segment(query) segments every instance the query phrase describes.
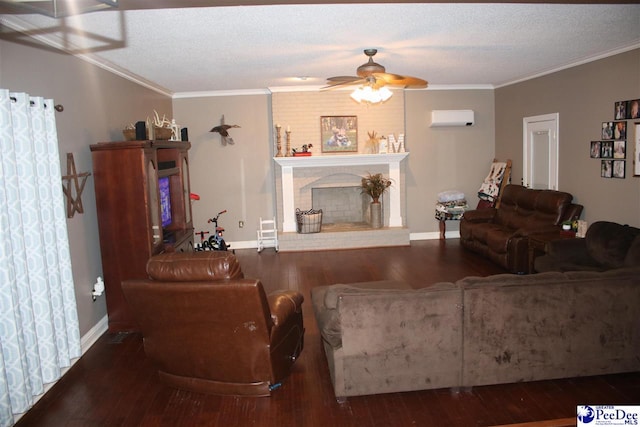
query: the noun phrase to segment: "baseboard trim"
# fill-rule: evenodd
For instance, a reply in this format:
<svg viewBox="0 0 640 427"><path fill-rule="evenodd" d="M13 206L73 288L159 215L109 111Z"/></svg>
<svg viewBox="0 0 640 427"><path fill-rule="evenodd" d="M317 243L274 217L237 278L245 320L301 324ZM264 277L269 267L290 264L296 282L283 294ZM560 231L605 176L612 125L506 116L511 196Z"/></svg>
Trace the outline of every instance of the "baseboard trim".
<svg viewBox="0 0 640 427"><path fill-rule="evenodd" d="M81 343L82 355L84 355L89 348L108 330L108 317L106 314L100 321L89 330L86 334L81 337Z"/></svg>
<svg viewBox="0 0 640 427"><path fill-rule="evenodd" d="M409 241L428 240L436 240L440 238L440 232L422 232L420 233L409 233ZM249 241L239 241L229 242L231 249L257 249L258 245L257 240L251 240ZM448 231L444 234L446 238L459 238L460 236L459 231L454 230L452 231Z"/></svg>
<svg viewBox="0 0 640 427"><path fill-rule="evenodd" d="M410 241L419 240L433 240L440 239L440 232L424 232L422 233L410 233ZM447 231L445 234L445 238L460 238L460 234L458 230L454 230L452 231Z"/></svg>

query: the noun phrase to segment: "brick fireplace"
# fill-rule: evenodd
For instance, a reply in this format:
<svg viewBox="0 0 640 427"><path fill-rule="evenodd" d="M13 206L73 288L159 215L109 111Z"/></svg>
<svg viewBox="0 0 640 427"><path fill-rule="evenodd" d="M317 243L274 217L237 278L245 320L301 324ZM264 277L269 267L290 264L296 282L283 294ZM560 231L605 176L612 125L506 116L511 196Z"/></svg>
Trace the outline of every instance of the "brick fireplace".
<svg viewBox="0 0 640 427"><path fill-rule="evenodd" d="M410 153L377 154L331 155L303 157L276 157L277 218L279 222L281 250L301 250L368 247L409 245L409 235L403 216L405 209L404 168L403 161ZM383 173L394 181L383 199L383 229L371 229L364 224L365 218L359 221L357 217L367 213L362 198L358 199L354 192L359 193L360 179L368 173ZM332 214L320 233L300 234L296 232L296 209L307 210L313 208L327 210ZM361 213L339 212L333 205L337 204L346 205L347 201L353 204L353 208ZM333 196L339 199L331 201L325 190L336 189ZM340 223L338 228L330 226Z"/></svg>

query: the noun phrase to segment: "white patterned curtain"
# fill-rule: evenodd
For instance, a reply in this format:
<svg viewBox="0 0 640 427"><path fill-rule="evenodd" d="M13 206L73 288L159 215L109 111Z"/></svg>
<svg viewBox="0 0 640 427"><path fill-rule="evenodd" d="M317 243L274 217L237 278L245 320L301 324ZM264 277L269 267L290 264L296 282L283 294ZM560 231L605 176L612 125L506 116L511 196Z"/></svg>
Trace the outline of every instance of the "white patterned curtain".
<svg viewBox="0 0 640 427"><path fill-rule="evenodd" d="M44 392L45 385L59 379L64 368L69 367L73 359L81 355L79 330L66 223L53 101L0 89L0 347L0 426L14 425L14 415L26 412L34 403L34 399Z"/></svg>

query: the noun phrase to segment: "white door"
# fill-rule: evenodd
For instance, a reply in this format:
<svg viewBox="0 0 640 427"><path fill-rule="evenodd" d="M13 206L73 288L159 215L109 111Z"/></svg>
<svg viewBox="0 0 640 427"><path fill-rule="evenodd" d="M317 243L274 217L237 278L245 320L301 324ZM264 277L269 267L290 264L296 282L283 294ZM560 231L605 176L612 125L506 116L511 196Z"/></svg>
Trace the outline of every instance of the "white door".
<svg viewBox="0 0 640 427"><path fill-rule="evenodd" d="M559 117L558 113L523 118L523 185L530 188L537 189L558 189L558 141Z"/></svg>

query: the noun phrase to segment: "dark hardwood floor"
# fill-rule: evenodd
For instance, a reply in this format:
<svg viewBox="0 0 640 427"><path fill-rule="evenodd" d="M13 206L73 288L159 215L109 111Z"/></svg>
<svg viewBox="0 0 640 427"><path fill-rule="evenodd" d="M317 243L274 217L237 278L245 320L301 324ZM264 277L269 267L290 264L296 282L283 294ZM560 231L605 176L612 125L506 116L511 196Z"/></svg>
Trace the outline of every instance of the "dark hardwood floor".
<svg viewBox="0 0 640 427"><path fill-rule="evenodd" d="M551 426L575 425L576 406L582 404L640 404L640 373L636 373L478 387L458 392L448 389L354 397L343 403L336 403L310 302L310 289L315 286L383 279L405 280L416 288L438 281L452 281L470 275L482 276L503 272L500 268L460 248L458 239L413 242L411 247L290 253L276 253L270 248L258 255L254 249L236 251L246 277L260 277L267 291L286 288L298 290L304 294L305 347L287 380L269 398L247 398L208 396L168 388L159 383L155 370L146 358L139 334L105 334L34 407L18 422L18 426L264 426L401 426L448 427L489 426L559 420L552 423L539 423L526 425Z"/></svg>

